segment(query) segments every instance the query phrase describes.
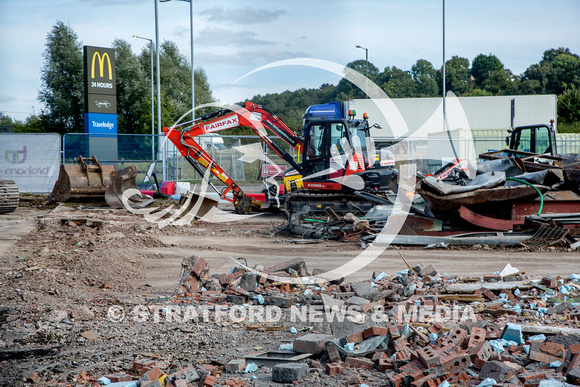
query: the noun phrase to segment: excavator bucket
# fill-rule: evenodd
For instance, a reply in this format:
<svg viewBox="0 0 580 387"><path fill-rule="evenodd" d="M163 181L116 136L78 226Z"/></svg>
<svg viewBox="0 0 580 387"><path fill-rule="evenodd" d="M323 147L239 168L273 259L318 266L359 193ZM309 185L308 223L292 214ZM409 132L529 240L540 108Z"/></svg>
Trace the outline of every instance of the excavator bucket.
<svg viewBox="0 0 580 387"><path fill-rule="evenodd" d="M63 203L71 198L82 199L102 199L105 193L106 188L111 184L110 177L110 173L116 170L116 165L104 165L100 164L95 155L90 158L85 158L78 156L76 165L61 165L58 179L49 198ZM91 165L86 163L91 160Z"/></svg>
<svg viewBox="0 0 580 387"><path fill-rule="evenodd" d="M201 219L205 217L208 218L205 220L211 220L217 208L218 204L218 200L200 193L192 191L188 191L186 195L182 195L180 199L179 204L181 209L182 217L188 215L191 217L192 214L194 219ZM195 213L192 212L198 204L199 201L201 201ZM187 205L185 209L183 205Z"/></svg>
<svg viewBox="0 0 580 387"><path fill-rule="evenodd" d="M151 203L154 199L150 196L141 194L137 188L135 177L136 179L137 170L136 166L130 166L120 170L115 170L110 173L110 179L111 183L107 188L105 192L105 199L108 205L114 208L121 208L125 207L123 200L123 195L126 194L126 203L133 208L141 208Z"/></svg>

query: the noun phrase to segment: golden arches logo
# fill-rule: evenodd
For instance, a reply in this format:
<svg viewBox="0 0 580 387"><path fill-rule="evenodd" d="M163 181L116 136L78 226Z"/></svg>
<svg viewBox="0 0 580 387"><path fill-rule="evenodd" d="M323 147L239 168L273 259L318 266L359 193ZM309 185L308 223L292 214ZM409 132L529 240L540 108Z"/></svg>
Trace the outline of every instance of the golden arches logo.
<svg viewBox="0 0 580 387"><path fill-rule="evenodd" d="M105 58L107 59L108 67L109 80L112 80L112 68L110 58L108 54L109 53L103 53L102 57L99 53L100 52L95 52L93 55L92 59L91 70L91 78L95 78L95 57L97 57L99 62L99 74L101 78L104 76L104 64Z"/></svg>

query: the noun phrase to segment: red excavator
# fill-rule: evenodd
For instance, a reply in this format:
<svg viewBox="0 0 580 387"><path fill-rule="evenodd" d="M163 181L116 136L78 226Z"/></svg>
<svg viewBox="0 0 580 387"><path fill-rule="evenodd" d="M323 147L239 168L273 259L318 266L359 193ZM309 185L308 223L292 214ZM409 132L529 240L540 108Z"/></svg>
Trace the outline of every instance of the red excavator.
<svg viewBox="0 0 580 387"><path fill-rule="evenodd" d="M366 114L360 119L355 119L356 112L350 111L345 119L338 102L310 107L304 117L303 138L299 136L266 107L246 101L243 107L235 105L204 116L195 121L190 128L180 130L176 127L164 127L164 134L171 140L194 169L202 175L207 169L227 186L221 191L210 183L221 198L232 202L237 213L248 213L264 204L246 195L241 188L211 157L195 139L198 136L242 126L251 128L263 142L290 165L284 172L284 192L280 196L277 187L265 188L267 205L279 207L283 203L287 212L295 212L307 204L315 212L324 212L329 206L336 212L364 212L376 204L387 202L385 194L396 192L398 175L392 153L386 150L375 150L369 129L378 125L369 126ZM272 133L283 140L300 154L299 162L269 138Z"/></svg>

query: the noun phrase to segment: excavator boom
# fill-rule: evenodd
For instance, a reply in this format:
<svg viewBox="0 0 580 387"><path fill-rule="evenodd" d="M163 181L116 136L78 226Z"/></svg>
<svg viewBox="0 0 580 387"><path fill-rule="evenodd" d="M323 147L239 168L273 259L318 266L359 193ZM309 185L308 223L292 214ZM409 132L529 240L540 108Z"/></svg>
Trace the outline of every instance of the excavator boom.
<svg viewBox="0 0 580 387"><path fill-rule="evenodd" d="M164 133L175 145L183 156L199 174L204 175L204 169L209 171L226 185L226 189L219 191L212 183L211 185L220 195L222 199L232 202L237 213L249 212L254 208L259 208L262 203L245 195L242 190L234 181L211 157L195 139L198 136L242 126L250 127L270 148L298 171L302 171L300 165L295 162L292 156L281 148L268 137L268 131L274 134L299 151L303 145L301 139L276 116L268 109L260 105L246 102L244 107L236 106L221 110L202 117L187 130L179 130L174 127L164 127ZM232 193L232 199L225 195Z"/></svg>

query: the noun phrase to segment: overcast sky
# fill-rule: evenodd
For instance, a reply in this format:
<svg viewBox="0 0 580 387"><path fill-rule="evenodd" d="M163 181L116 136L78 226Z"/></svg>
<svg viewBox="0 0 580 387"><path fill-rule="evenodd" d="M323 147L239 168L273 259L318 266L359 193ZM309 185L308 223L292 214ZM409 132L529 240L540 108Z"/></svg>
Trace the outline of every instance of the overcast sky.
<svg viewBox="0 0 580 387"><path fill-rule="evenodd" d="M364 59L365 52L355 45L368 47L369 60L381 70L388 66L396 66L407 71L419 59L426 59L439 69L442 64L442 0L369 0L355 1L255 0L250 2L194 0L194 43L195 65L205 68L215 97L222 102L236 102L257 95L319 86L323 83L336 83L339 77L323 70L294 66L280 67L257 72L232 85L235 80L258 67L283 59L306 58L321 59L344 65L356 59ZM42 108L37 100L46 36L58 20L65 22L76 32L83 45L110 47L115 38L126 39L137 55L148 42L131 38L134 34L154 39L154 0L0 0L0 111L21 120ZM568 47L573 52L580 54L580 0L488 0L482 1L446 0L446 58L456 55L471 60L480 53L496 55L504 65L519 75L530 65L539 61L544 51L549 48ZM160 39L176 42L182 54L190 59L189 3L175 0L158 4Z"/></svg>

